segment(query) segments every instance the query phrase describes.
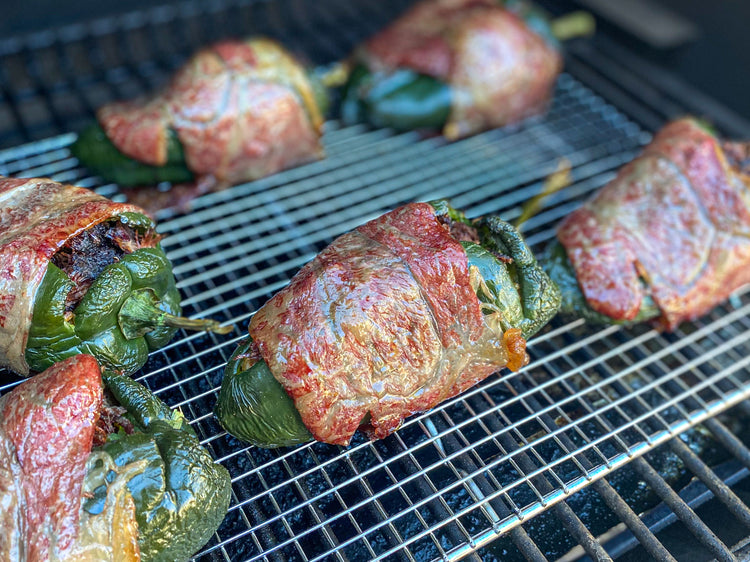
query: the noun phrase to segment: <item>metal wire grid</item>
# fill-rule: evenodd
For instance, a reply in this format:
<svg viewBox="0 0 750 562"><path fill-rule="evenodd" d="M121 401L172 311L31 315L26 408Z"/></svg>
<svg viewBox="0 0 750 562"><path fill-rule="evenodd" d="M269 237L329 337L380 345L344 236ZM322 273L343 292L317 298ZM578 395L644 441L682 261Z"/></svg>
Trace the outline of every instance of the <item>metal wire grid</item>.
<svg viewBox="0 0 750 562"><path fill-rule="evenodd" d="M493 131L456 143L329 123L325 138L328 159L200 199L191 215L163 218L161 228L189 313L236 322L235 336L227 340L210 335L180 335L170 346L153 355L140 378L173 406L184 410L213 454L234 475L234 498L228 518L198 559L234 560L255 559L459 559L492 542L482 553L485 560L506 554L494 539L506 532L523 555L542 555L519 524L544 511L556 514L589 554L602 552L562 500L628 461L747 396L747 296L743 293L705 318L668 336L646 329L598 328L560 319L530 344L532 363L518 374L503 373L425 416L411 418L395 436L374 444L357 439L348 450L315 444L279 451L250 450L222 432L210 414L224 365L254 310L333 237L402 202L446 196L473 215L496 213L511 221L519 214L520 204L539 191L543 180L565 156L573 166L574 184L548 200L544 209L524 225L528 239L538 251L553 236L552 226L593 190L604 184L650 137L639 126L567 74L561 78L553 107L547 118L532 120L517 130ZM187 10L160 9L128 19L123 28L108 20L2 44L4 76L16 55L18 71L31 67L28 84L4 85L7 143L69 128L103 100L151 89L194 47L237 23L265 13L253 24L295 41L302 36L323 49L269 5L215 3L208 19L197 4ZM626 65L615 65L610 57L571 50L569 66L649 129L683 110L679 102L653 87L645 90ZM67 134L0 153L0 172L12 175L47 176L92 187L117 198L115 187L86 176L66 150L74 136ZM333 35L339 43L353 42L367 30L340 22L367 20L376 29L384 10L367 4L357 18L344 6ZM76 61L49 78L36 60L75 60L70 50L103 48L106 55L83 74ZM56 118L38 128L24 118L23 102L32 99ZM79 100L79 113L54 101L61 91ZM331 23L331 12L306 6L301 12ZM630 79L614 84L606 77L614 67ZM185 21L200 21L197 32L185 31ZM603 480L593 484L598 493L607 493ZM117 48L118 43L143 47Z"/></svg>
<svg viewBox="0 0 750 562"><path fill-rule="evenodd" d="M525 224L528 238L537 251L553 236L552 226L588 193L610 180L618 166L630 159L650 135L567 74L561 78L551 113L514 131L493 131L449 145L440 139L328 123L326 160L202 198L192 214L165 219L160 226L189 313L232 321L237 325L234 337L223 341L212 335L183 335L152 357L140 378L173 406L183 408L216 458L231 470L235 496L228 517L199 559L363 559L392 557L417 560L463 558L654 446L748 396L748 300L745 295L670 336L647 329L597 328L560 319L530 344L532 363L518 374L503 373L424 416L411 418L395 436L375 444L356 439L348 450L316 444L278 451L248 449L222 432L210 414L223 367L254 310L332 238L404 201L448 196L472 215L494 212L511 221L563 156L573 164L574 185L550 199L542 212ZM90 186L96 185L67 153L71 134L0 153L0 169L5 174L42 175ZM112 185L100 189L116 197Z"/></svg>

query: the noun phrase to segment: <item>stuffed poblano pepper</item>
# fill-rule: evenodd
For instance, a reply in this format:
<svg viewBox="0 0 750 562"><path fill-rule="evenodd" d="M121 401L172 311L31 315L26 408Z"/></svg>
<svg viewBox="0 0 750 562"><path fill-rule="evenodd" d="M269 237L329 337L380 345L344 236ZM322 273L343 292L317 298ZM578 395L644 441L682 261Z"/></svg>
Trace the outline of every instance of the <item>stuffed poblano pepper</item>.
<svg viewBox="0 0 750 562"><path fill-rule="evenodd" d="M557 240L547 250L544 261L546 270L563 292L563 312L581 315L593 321L608 323L629 323L652 320L662 329L673 330L683 321L694 319L708 312L750 279L750 143L723 142L703 124L693 118L684 118L666 125L636 159L622 168L617 177L566 218L557 228Z"/></svg>
<svg viewBox="0 0 750 562"><path fill-rule="evenodd" d="M342 104L342 116L347 122L366 121L376 126L387 126L399 130L438 129L450 140L519 121L546 109L562 64L559 47L544 19L527 8L504 7L499 0L423 0L415 5L395 22L375 35L354 53L353 66Z"/></svg>
<svg viewBox="0 0 750 562"><path fill-rule="evenodd" d="M179 328L225 332L231 327L219 327L216 321L180 318L180 298L169 261L160 246L154 223L136 206L113 202L89 190L44 179L17 179L0 177L0 364L22 375L43 370L59 360L80 353L90 353L107 369L128 374L133 373L145 363L149 351L165 345Z"/></svg>
<svg viewBox="0 0 750 562"><path fill-rule="evenodd" d="M181 414L171 410L144 387L124 375L102 374L94 357L81 355L66 359L0 397L0 518L0 560L19 562L70 561L154 561L173 562L187 559L207 542L226 515L232 489L228 472L211 458Z"/></svg>
<svg viewBox="0 0 750 562"><path fill-rule="evenodd" d="M185 209L191 198L205 192L256 179L322 157L321 133L327 95L314 74L309 72L277 43L268 39L256 38L221 42L199 51L173 77L165 89L149 97L107 104L97 111L98 122L81 133L71 150L81 163L97 174L122 186L154 186L161 182L172 182L171 190L125 190L130 200L149 210L170 207Z"/></svg>
<svg viewBox="0 0 750 562"><path fill-rule="evenodd" d="M429 409L472 386L504 366L517 371L527 362L526 342L556 314L561 297L515 229L495 216L471 221L444 201L406 204L338 238L294 276L289 285L258 310L249 324L249 339L242 344L227 365L216 408L216 415L227 432L261 447L286 446L315 439L326 443L346 445L358 428L374 440L385 437L397 429L406 417Z"/></svg>

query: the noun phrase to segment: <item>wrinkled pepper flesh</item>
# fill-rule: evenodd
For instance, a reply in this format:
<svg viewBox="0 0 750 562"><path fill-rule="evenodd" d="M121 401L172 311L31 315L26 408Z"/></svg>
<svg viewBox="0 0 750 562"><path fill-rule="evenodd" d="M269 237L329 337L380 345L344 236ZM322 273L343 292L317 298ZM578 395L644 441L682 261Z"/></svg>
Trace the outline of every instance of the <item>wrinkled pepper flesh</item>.
<svg viewBox="0 0 750 562"><path fill-rule="evenodd" d="M563 296L561 312L581 316L593 322L630 324L650 320L660 329L673 330L682 322L698 318L728 298L731 293L750 281L750 208L746 193L750 184L750 143L723 141L701 121L687 117L668 123L632 162L623 167L615 178L564 219L557 229L557 239L547 249L542 262L549 275L560 286Z"/></svg>
<svg viewBox="0 0 750 562"><path fill-rule="evenodd" d="M171 410L142 385L123 375L102 374L94 357L80 354L58 363L0 398L0 498L5 508L0 516L0 551L18 561L70 560L169 562L186 560L207 542L224 518L230 501L231 483L227 469L215 463L181 414Z"/></svg>
<svg viewBox="0 0 750 562"><path fill-rule="evenodd" d="M438 130L452 140L490 128L508 125L545 110L562 63L559 47L544 17L523 2L508 2L504 8L498 0L422 0L395 22L366 42L353 53L351 74L342 94L341 113L345 123L367 122L374 126L393 128L400 131L419 129Z"/></svg>
<svg viewBox="0 0 750 562"><path fill-rule="evenodd" d="M5 219L0 237L0 335L0 363L23 375L44 370L59 360L81 353L92 354L106 369L130 375L145 364L149 352L165 345L179 328L227 332L232 327L220 327L216 321L181 318L180 298L169 261L160 246L154 223L136 207L112 202L87 190L42 179L20 180L0 178L0 198Z"/></svg>
<svg viewBox="0 0 750 562"><path fill-rule="evenodd" d="M494 216L472 220L442 201L407 204L338 238L293 278L290 284L257 311L249 326L250 337L243 342L227 364L215 412L222 426L235 437L265 448L294 445L315 439L345 446L358 428L375 440L394 432L407 416L426 410L463 391L505 366L517 371L527 362L525 343L557 313L561 294L540 267L516 229Z"/></svg>
<svg viewBox="0 0 750 562"><path fill-rule="evenodd" d="M201 49L178 70L164 89L150 96L130 101L109 103L97 110L97 121L82 132L70 150L85 167L98 175L123 187L154 186L162 181L173 184L171 190L124 190L131 200L150 210L188 204L191 197L239 183L260 178L284 169L321 158L324 152L320 141L324 113L328 105L328 92L315 71L308 71L278 43L262 37L240 41L228 40Z"/></svg>

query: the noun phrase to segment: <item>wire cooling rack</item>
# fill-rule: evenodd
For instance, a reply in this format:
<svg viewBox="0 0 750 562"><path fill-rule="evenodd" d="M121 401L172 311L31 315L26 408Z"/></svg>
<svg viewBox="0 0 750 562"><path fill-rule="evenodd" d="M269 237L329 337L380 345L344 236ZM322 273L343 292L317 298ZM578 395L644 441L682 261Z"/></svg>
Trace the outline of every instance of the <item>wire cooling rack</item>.
<svg viewBox="0 0 750 562"><path fill-rule="evenodd" d="M746 398L750 393L747 365L750 360L750 298L742 291L698 322L684 324L674 334L661 334L645 326L631 328L590 326L580 320L557 318L529 344L531 363L517 374L503 371L428 413L410 418L394 436L372 444L359 435L347 449L315 443L270 452L245 446L221 430L212 413L224 365L244 333L251 314L333 238L401 203L446 197L473 216L496 214L511 222L519 216L522 203L540 192L546 177L565 159L571 166L573 184L545 200L542 209L522 226L528 241L537 253L553 238L555 224L612 177L619 166L632 159L664 119L692 108L649 80L647 66L635 73L614 46L606 55L584 43L572 45L549 113L512 128L491 131L449 144L443 138L327 122L325 132L327 159L200 198L187 215L162 214L160 225L188 315L213 317L237 326L230 336L180 333L165 349L155 352L137 378L189 418L208 449L233 475L233 499L227 518L207 546L195 557L199 560L423 560L471 557L480 548L485 561L515 555L491 549L495 539L678 433ZM37 64L25 87L5 88L0 135L8 143L74 127L97 103L96 88L109 88L100 98L148 89L178 63L187 46L199 40L183 30L181 15L159 10L125 20L124 28L107 22L38 36L31 42L5 41L1 46L3 71L14 57ZM0 174L47 177L92 188L117 200L117 188L88 175L68 153L75 135L67 132L0 151ZM105 52L89 73L47 78L36 58L44 51L64 62L75 47L121 40L128 48ZM186 17L234 25L232 14L265 13L265 23L282 35L307 28L277 8L218 2L208 13L196 4ZM342 52L387 17L367 3L372 23L351 33L337 23L339 34L317 39L317 55ZM23 103L35 103L54 114L66 94L77 109L37 126L24 117ZM199 37L212 38L225 28L215 22ZM716 109L718 122L744 127ZM344 6L341 21L363 20ZM309 7L315 18L330 19L330 13ZM171 33L182 42L161 41Z"/></svg>

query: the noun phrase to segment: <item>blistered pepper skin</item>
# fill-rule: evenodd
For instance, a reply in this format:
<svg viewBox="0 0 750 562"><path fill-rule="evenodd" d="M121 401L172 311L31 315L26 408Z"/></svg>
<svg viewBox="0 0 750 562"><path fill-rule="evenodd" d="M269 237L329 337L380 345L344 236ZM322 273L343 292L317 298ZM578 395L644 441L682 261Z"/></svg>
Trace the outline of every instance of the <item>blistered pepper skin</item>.
<svg viewBox="0 0 750 562"><path fill-rule="evenodd" d="M215 462L201 444L193 429L180 413L172 410L146 388L128 377L105 372L102 377L106 387L127 411L127 415L134 424L136 432L130 435L121 435L109 440L103 448L113 459L116 465L123 466L135 460L147 459L149 464L145 471L130 480L128 486L135 502L139 533L139 544L143 560L155 562L172 562L186 560L208 541L223 520L231 499L231 479L227 470Z"/></svg>

